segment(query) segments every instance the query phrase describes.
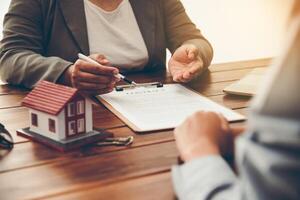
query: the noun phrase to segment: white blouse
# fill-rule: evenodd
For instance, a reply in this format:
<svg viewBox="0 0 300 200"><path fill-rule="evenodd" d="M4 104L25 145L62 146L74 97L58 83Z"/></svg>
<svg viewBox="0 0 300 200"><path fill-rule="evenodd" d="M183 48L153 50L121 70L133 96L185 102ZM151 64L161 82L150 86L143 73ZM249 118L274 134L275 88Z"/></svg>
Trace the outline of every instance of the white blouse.
<svg viewBox="0 0 300 200"><path fill-rule="evenodd" d="M90 50L90 54L93 54L97 53L105 55L112 65L126 70L133 69L142 69L147 64L149 57L147 49L138 25L130 3L128 0L123 0L116 10L109 12L104 10L94 4L88 0L84 0L86 20L87 24L88 38Z"/></svg>

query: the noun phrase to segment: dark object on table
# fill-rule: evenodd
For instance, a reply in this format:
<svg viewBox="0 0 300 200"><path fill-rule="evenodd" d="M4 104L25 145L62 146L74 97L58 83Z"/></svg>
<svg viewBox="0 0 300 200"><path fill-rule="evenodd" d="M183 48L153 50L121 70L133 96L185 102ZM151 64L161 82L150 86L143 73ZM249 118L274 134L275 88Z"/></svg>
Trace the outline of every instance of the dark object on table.
<svg viewBox="0 0 300 200"><path fill-rule="evenodd" d="M6 129L4 125L0 123L0 148L6 149L8 150L12 149L14 144L13 139L11 135Z"/></svg>
<svg viewBox="0 0 300 200"><path fill-rule="evenodd" d="M96 143L96 146L100 147L105 146L128 146L132 144L134 140L134 137L132 136L128 136L128 137L112 138L107 138L100 142Z"/></svg>

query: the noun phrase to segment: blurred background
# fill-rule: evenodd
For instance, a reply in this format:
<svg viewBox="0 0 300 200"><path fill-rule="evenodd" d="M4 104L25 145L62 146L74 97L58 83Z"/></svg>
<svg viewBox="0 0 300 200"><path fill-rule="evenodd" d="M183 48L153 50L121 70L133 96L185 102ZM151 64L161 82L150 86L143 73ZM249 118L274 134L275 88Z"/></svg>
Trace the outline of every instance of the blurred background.
<svg viewBox="0 0 300 200"><path fill-rule="evenodd" d="M294 0L209 0L182 0L182 1L189 15L193 21L202 31L214 46L215 55L213 63L219 63L233 61L254 59L257 58L272 57L277 55L281 48L284 34L286 30L286 24L293 1ZM0 30L0 38L2 38L2 23L4 15L8 8L10 0L0 0L0 19L1 23Z"/></svg>

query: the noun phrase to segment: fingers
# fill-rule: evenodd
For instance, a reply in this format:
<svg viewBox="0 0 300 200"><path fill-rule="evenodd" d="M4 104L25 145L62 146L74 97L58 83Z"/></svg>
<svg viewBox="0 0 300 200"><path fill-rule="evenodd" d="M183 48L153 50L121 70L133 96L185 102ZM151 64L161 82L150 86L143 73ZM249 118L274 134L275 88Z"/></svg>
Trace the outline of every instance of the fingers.
<svg viewBox="0 0 300 200"><path fill-rule="evenodd" d="M188 82L192 80L193 79L198 76L199 73L200 75L201 67L198 65L194 65L189 69L188 69L181 74L178 79L182 82Z"/></svg>
<svg viewBox="0 0 300 200"><path fill-rule="evenodd" d="M119 73L119 70L117 68L108 66L100 65L96 65L92 63L87 62L82 60L77 60L75 64L78 70L94 74L101 75L108 75L112 76Z"/></svg>
<svg viewBox="0 0 300 200"><path fill-rule="evenodd" d="M189 161L203 156L212 155L220 155L219 141L218 137L220 133L219 129L220 125L220 121L218 116L216 113L210 112L201 111L195 113L187 118L185 121L174 130L176 142L181 158L185 161Z"/></svg>
<svg viewBox="0 0 300 200"><path fill-rule="evenodd" d="M201 58L199 56L194 63L189 69L188 72L189 70L190 74L194 75L200 73L203 67L203 62Z"/></svg>
<svg viewBox="0 0 300 200"><path fill-rule="evenodd" d="M188 70L183 69L186 67L184 66L179 66L181 67L177 67L177 69L172 72L171 70L171 73L173 77L173 81L178 82L187 82L193 78L189 72L188 71Z"/></svg>
<svg viewBox="0 0 300 200"><path fill-rule="evenodd" d="M183 82L181 81L182 79L182 73L177 73L173 75L173 81L176 82Z"/></svg>
<svg viewBox="0 0 300 200"><path fill-rule="evenodd" d="M189 45L186 50L187 50L187 53L189 60L193 60L197 57L199 53L199 49L195 46L193 45Z"/></svg>
<svg viewBox="0 0 300 200"><path fill-rule="evenodd" d="M117 68L103 65L104 64L99 64L99 65L81 60L77 60L72 67L71 78L72 86L78 89L83 93L90 94L101 94L111 92L115 86L115 85L120 79L114 76L120 72ZM92 56L97 62L108 63L103 56L97 55L97 57Z"/></svg>
<svg viewBox="0 0 300 200"><path fill-rule="evenodd" d="M188 70L180 73L177 73L174 77L173 75L173 80L177 82L181 82L185 83L190 81L198 74L194 74L190 72Z"/></svg>
<svg viewBox="0 0 300 200"><path fill-rule="evenodd" d="M194 78L194 74L189 71L185 71L187 72L184 72L182 76L182 80L186 82L190 81Z"/></svg>
<svg viewBox="0 0 300 200"><path fill-rule="evenodd" d="M113 76L109 76L97 75L89 73L82 71L78 71L75 75L74 73L73 79L74 79L78 82L86 82L90 83L105 84L105 85L109 84L113 82L117 82L116 78Z"/></svg>
<svg viewBox="0 0 300 200"><path fill-rule="evenodd" d="M173 81L177 82L186 83L192 80L194 78L190 76L188 76L184 77L183 73L179 75L178 75L175 77L173 77Z"/></svg>
<svg viewBox="0 0 300 200"><path fill-rule="evenodd" d="M93 58L91 59L95 60L99 63L103 65L109 65L107 66L111 65L109 61L104 55L100 54L93 54L88 57Z"/></svg>
<svg viewBox="0 0 300 200"><path fill-rule="evenodd" d="M187 70L186 71L183 75L183 78L189 80L190 80L199 75L200 74L203 67L203 63L202 59L198 56L197 61L193 63L193 65Z"/></svg>
<svg viewBox="0 0 300 200"><path fill-rule="evenodd" d="M184 71L183 71L180 73L176 74L176 80L178 80L180 82L188 82L195 78L196 77L201 73L202 65L200 63L196 63L189 68Z"/></svg>

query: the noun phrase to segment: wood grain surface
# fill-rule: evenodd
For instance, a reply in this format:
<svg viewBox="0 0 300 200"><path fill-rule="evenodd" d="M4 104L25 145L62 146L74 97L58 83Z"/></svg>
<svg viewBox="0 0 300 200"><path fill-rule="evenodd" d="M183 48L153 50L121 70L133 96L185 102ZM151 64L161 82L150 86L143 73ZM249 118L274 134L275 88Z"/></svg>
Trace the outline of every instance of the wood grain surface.
<svg viewBox="0 0 300 200"><path fill-rule="evenodd" d="M136 134L102 105L93 105L93 121L95 129L105 129L120 137L131 135L135 137L134 143L129 147L100 147L90 146L71 152L63 154L44 146L30 141L15 134L16 130L28 126L29 121L28 110L21 106L20 102L29 91L26 89L3 84L0 88L0 120L12 134L16 144L12 151L0 150L0 199L112 199L154 199L153 194L160 199L175 199L172 187L170 174L171 166L176 164L178 156L172 130L155 132L147 134ZM271 60L267 59L254 60L214 65L202 76L186 85L216 102L245 115L249 112L251 98L229 95L225 95L222 91L225 87L244 76L254 68L268 66ZM166 83L172 83L172 77L164 70L156 72L150 72L146 74L135 73L127 76L139 82L160 81ZM246 122L232 123L231 126L244 126Z"/></svg>

